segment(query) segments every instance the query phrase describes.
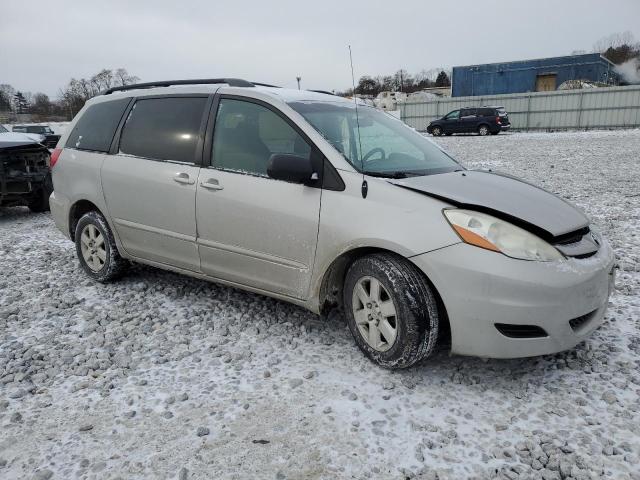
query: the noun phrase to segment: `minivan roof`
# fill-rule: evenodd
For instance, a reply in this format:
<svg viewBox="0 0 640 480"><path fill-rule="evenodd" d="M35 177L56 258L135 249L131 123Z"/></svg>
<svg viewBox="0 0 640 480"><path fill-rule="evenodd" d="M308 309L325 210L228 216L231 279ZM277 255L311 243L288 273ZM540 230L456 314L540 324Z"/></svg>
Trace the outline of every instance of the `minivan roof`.
<svg viewBox="0 0 640 480"><path fill-rule="evenodd" d="M175 93L186 94L201 93L210 94L220 90L220 93L234 93L241 94L243 90L257 91L284 102L302 101L347 102L351 100L321 91L302 90L281 88L259 83L253 83L237 79L211 79L209 80L184 80L153 82L141 84L136 84L124 87L109 89L99 96L93 98L107 100L111 98L118 98L134 96L163 95Z"/></svg>

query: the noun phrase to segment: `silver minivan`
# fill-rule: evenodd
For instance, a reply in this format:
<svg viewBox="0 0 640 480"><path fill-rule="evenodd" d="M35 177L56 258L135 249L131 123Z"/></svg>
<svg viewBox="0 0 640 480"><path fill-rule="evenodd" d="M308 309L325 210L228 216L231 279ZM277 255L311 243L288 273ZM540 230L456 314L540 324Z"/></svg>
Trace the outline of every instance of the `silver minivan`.
<svg viewBox="0 0 640 480"><path fill-rule="evenodd" d="M546 354L574 347L602 323L614 277L614 255L608 243L593 229L585 215L567 202L542 189L508 175L495 172L467 170L427 138L385 113L330 94L277 88L235 79L156 82L112 89L89 101L77 116L51 156L54 191L49 202L57 227L75 243L80 265L91 278L103 282L117 279L133 261L275 297L324 315L334 308L342 309L358 347L373 361L387 368L406 368L430 354L438 342L450 342L452 353L486 357L509 358Z"/></svg>

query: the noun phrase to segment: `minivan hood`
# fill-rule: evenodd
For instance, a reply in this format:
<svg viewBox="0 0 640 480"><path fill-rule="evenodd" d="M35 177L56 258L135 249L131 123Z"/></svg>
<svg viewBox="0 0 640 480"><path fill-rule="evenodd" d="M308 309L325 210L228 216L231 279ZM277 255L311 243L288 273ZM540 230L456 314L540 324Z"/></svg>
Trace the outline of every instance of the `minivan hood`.
<svg viewBox="0 0 640 480"><path fill-rule="evenodd" d="M528 229L548 240L586 227L589 223L588 218L574 206L557 196L543 189L511 176L497 172L466 170L433 175L388 180L392 183L439 199L458 207L480 210L505 219Z"/></svg>

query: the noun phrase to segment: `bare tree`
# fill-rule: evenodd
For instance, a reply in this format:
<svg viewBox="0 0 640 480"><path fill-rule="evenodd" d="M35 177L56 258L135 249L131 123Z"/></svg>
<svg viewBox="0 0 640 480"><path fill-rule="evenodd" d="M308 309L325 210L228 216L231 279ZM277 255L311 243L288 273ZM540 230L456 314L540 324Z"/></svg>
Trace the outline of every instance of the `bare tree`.
<svg viewBox="0 0 640 480"><path fill-rule="evenodd" d="M610 48L616 49L624 45L632 45L634 42L634 37L631 31L626 31L619 33L615 33L602 38L595 43L593 47L594 52L604 53Z"/></svg>
<svg viewBox="0 0 640 480"><path fill-rule="evenodd" d="M79 79L72 78L67 86L61 90L59 95L63 107L68 116L72 117L79 111L87 100L99 94L100 92L113 87L134 84L139 81L139 77L129 74L125 68L119 68L114 71L109 69L104 69L94 75L88 79L83 78Z"/></svg>
<svg viewBox="0 0 640 480"><path fill-rule="evenodd" d="M92 77L91 76L90 82L94 90L98 92L105 90L112 87L114 78L112 70L107 69L103 69Z"/></svg>
<svg viewBox="0 0 640 480"><path fill-rule="evenodd" d="M127 70L123 68L118 68L114 74L115 80L115 84L119 86L124 86L138 83L140 79L136 76L128 74Z"/></svg>
<svg viewBox="0 0 640 480"><path fill-rule="evenodd" d="M0 91L2 92L4 97L8 103L8 110L13 111L15 110L14 100L16 91L11 85L7 84L0 84Z"/></svg>
<svg viewBox="0 0 640 480"><path fill-rule="evenodd" d="M46 94L38 92L39 93L34 94L31 106L31 113L35 114L39 116L44 117L49 116L52 112L52 104L49 98Z"/></svg>

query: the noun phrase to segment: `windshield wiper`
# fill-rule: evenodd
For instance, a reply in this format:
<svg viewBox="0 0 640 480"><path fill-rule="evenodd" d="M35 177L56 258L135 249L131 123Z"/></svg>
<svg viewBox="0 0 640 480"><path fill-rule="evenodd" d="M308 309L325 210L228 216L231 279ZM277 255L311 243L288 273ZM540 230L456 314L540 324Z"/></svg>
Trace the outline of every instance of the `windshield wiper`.
<svg viewBox="0 0 640 480"><path fill-rule="evenodd" d="M377 171L364 171L363 174L375 177L389 178L398 179L407 178L411 175L408 172L398 171L381 172Z"/></svg>

